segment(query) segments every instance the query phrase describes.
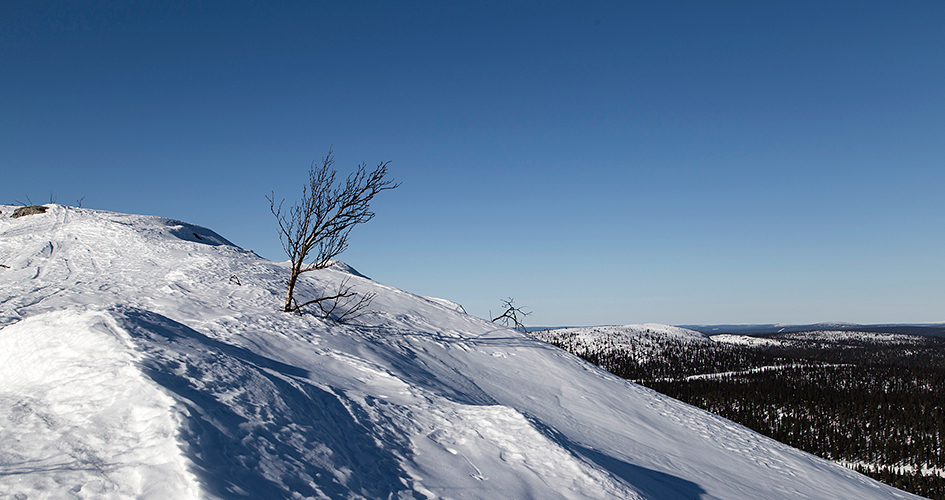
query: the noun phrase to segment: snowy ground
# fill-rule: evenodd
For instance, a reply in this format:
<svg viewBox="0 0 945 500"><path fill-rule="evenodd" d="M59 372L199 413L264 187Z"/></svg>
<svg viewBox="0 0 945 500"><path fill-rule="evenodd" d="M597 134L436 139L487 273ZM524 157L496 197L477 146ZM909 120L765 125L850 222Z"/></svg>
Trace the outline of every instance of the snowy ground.
<svg viewBox="0 0 945 500"><path fill-rule="evenodd" d="M783 344L778 340L765 337L760 337L744 335L726 334L717 334L710 337L713 341L724 343L754 347L760 347L779 346Z"/></svg>
<svg viewBox="0 0 945 500"><path fill-rule="evenodd" d="M0 498L166 498L575 499L823 499L916 498L831 463L783 445L737 425L618 378L534 338L467 315L456 304L410 294L349 273L342 266L308 275L298 286L303 297L348 277L358 290L379 293L365 325L341 325L279 312L287 267L235 247L211 230L172 220L50 205L49 212L11 220L12 207L0 206L0 478Z"/></svg>
<svg viewBox="0 0 945 500"><path fill-rule="evenodd" d="M533 331L531 335L544 341L554 343L579 356L618 349L630 352L635 360L640 363L659 358L675 348L695 344L711 344L710 338L704 334L693 330L667 325L649 323L634 325L582 327L572 327Z"/></svg>

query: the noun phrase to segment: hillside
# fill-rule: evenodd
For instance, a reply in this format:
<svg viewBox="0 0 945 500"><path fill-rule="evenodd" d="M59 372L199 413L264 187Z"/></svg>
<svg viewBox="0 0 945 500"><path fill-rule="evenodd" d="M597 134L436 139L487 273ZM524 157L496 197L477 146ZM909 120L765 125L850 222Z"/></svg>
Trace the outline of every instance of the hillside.
<svg viewBox="0 0 945 500"><path fill-rule="evenodd" d="M647 381L747 369L756 364L759 358L752 352L730 347L729 343L717 342L714 338L693 330L665 325L644 324L640 325L608 326L551 329L530 332L535 337L559 347L619 376L636 382ZM744 341L764 341L746 337Z"/></svg>
<svg viewBox="0 0 945 500"><path fill-rule="evenodd" d="M616 327L569 328L540 331L532 334L625 378L726 418L790 445L850 467L896 487L934 499L945 499L945 456L942 438L945 434L945 414L941 403L945 394L945 339L924 333L894 333L878 331L833 330L787 331L765 335L717 334L709 336L687 329L685 335L671 334L669 327L657 328L652 325L631 325Z"/></svg>
<svg viewBox="0 0 945 500"><path fill-rule="evenodd" d="M373 314L360 325L343 325L279 312L287 264L268 261L237 247L210 230L174 220L51 205L46 213L11 219L12 206L0 209L0 498L255 498L336 498L679 499L916 498L827 461L789 447L733 423L624 380L537 339L467 315L454 303L422 297L371 281L342 266L306 275L298 287L303 296L347 279L361 291L377 293Z"/></svg>
<svg viewBox="0 0 945 500"><path fill-rule="evenodd" d="M727 334L751 336L760 336L787 333L800 333L818 331L853 332L862 332L940 337L945 337L945 324L941 323L925 324L877 324L865 325L845 323L818 323L820 324L796 325L788 325L784 324L774 325L682 325L682 327L700 332L709 335Z"/></svg>

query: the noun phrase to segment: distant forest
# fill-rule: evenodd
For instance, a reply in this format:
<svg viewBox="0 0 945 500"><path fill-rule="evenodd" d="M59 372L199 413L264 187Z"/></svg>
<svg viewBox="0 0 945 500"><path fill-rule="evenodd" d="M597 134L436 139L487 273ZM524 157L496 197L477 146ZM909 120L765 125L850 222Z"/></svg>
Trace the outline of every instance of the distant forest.
<svg viewBox="0 0 945 500"><path fill-rule="evenodd" d="M593 338L551 330L534 334L617 375L726 418L799 449L842 464L897 488L936 500L945 498L945 338L909 335L885 336L850 333L833 336L819 332L797 332L762 336L773 341L770 345L752 346L709 341L687 342L653 333Z"/></svg>

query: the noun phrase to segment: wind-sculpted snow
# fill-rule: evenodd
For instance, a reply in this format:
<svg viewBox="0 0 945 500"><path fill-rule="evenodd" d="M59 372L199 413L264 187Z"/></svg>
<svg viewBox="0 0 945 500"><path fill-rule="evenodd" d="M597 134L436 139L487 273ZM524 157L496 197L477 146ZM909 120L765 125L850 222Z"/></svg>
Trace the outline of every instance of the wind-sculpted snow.
<svg viewBox="0 0 945 500"><path fill-rule="evenodd" d="M345 498L350 490L369 498L384 498L391 492L404 489L407 477L399 465L398 457L403 455L404 442L391 441L382 446L384 436L375 434L374 429L359 422L357 407L329 389L318 387L311 379L308 371L256 354L250 350L217 341L166 317L140 310L122 310L119 322L144 354L141 370L159 386L181 402L186 424L180 431L184 454L193 465L191 469L206 492L225 498L282 498L294 492L309 497Z"/></svg>
<svg viewBox="0 0 945 500"><path fill-rule="evenodd" d="M148 380L135 365L141 356L128 346L128 340L107 314L93 311L64 310L35 316L0 330L0 495L22 495L8 498L78 498L198 498L198 489L178 448L176 437L181 420L173 399Z"/></svg>
<svg viewBox="0 0 945 500"><path fill-rule="evenodd" d="M10 220L5 206L0 222L0 498L413 499L642 499L915 498L840 467L767 439L744 428L618 378L533 337L466 315L458 304L416 295L374 282L343 265L303 276L298 295L311 295L346 279L360 291L378 293L365 324L344 325L278 312L288 267L238 248L207 229L171 220L49 205L48 212Z"/></svg>

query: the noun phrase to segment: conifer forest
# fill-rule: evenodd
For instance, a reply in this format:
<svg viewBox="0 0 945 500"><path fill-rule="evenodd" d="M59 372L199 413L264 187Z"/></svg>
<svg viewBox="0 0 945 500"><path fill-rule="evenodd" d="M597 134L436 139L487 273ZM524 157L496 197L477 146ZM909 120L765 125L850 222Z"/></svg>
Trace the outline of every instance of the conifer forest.
<svg viewBox="0 0 945 500"><path fill-rule="evenodd" d="M747 337L732 335L679 337L648 328L603 327L595 328L546 330L531 333L615 374L731 420L784 443L844 465L883 482L918 495L938 500L945 498L945 338L897 333L843 331L805 331Z"/></svg>

